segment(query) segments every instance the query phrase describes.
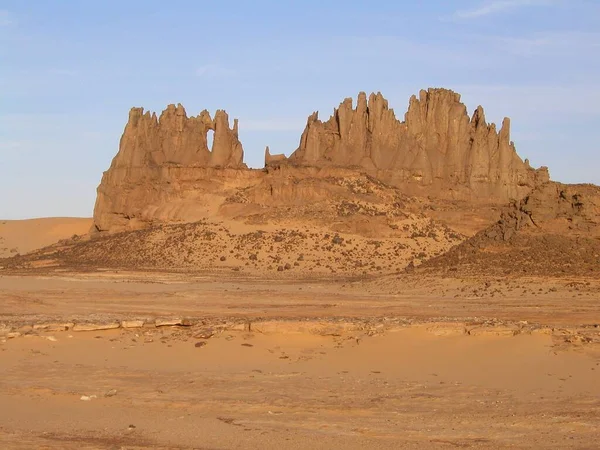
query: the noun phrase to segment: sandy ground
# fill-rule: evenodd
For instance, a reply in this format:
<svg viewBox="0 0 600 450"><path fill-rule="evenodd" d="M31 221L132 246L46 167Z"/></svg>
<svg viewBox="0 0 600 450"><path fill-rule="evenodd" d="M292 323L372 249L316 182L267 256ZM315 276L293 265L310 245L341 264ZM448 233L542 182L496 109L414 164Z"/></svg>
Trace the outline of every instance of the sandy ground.
<svg viewBox="0 0 600 450"><path fill-rule="evenodd" d="M74 235L83 235L89 232L92 222L92 218L58 218L45 218L21 220L0 220L0 258L12 256L16 254L23 254L55 243L60 240L70 238Z"/></svg>
<svg viewBox="0 0 600 450"><path fill-rule="evenodd" d="M596 448L600 418L600 336L599 281L560 279L464 280L404 276L365 280L278 281L177 274L107 272L90 274L72 273L0 277L0 322L6 331L0 341L0 448L199 448L203 449L456 448ZM38 325L59 322L104 324L128 319L144 319L144 328L95 331L47 331ZM154 327L155 318L189 318L189 327Z"/></svg>

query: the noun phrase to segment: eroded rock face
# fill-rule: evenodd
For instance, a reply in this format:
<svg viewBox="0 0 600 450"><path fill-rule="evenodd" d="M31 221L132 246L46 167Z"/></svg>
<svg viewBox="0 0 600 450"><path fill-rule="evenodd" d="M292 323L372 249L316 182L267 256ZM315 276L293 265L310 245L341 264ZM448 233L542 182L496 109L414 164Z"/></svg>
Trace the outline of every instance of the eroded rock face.
<svg viewBox="0 0 600 450"><path fill-rule="evenodd" d="M114 231L141 228L154 221L162 222L177 219L193 219L202 214L196 210L205 208L206 204L194 192L203 183L226 171L235 172L247 168L243 161L243 149L238 137L238 123L236 119L231 130L227 112L218 109L213 120L207 111L203 111L196 117L188 117L182 105L169 105L159 118L154 113L144 112L142 108L132 108L120 144L119 151L113 160L109 169L104 173L98 190L94 214L94 231ZM207 134L211 129L214 133L212 152L208 147ZM219 187L219 181L214 181L215 188ZM181 203L187 195L189 201ZM235 179L236 175L230 173L231 178Z"/></svg>
<svg viewBox="0 0 600 450"><path fill-rule="evenodd" d="M113 160L110 169L122 167L158 166L167 164L176 165L196 165L204 167L217 167L240 168L245 167L243 160L243 149L238 137L237 118L234 122L233 130L229 128L229 121L227 113L221 110L216 111L214 121L206 109L196 117L188 118L185 109L180 105L169 105L158 119L155 113L144 112L143 108L132 108L129 114L129 119L120 143L119 151ZM207 136L210 129L214 132L212 151L208 149Z"/></svg>
<svg viewBox="0 0 600 450"><path fill-rule="evenodd" d="M226 112L218 110L213 119L206 110L195 117L188 117L182 105L171 105L158 117L140 108L132 108L116 155L100 184L94 212L94 231L120 231L143 228L153 224L196 221L219 214L224 201L230 206L239 196L236 189L261 192L258 209L285 202L295 205L314 202L317 188L309 183L288 184L271 182L267 172L274 171L287 180L299 179L314 171L325 178L327 170L358 170L409 195L496 204L524 198L531 190L549 179L547 168L535 170L519 158L510 139L510 123L507 118L498 132L494 124L487 124L481 106L470 118L457 93L443 89L429 89L411 98L405 121L400 121L381 94L360 94L355 109L351 99L346 99L327 122L321 122L316 112L310 116L297 150L288 158L283 155L271 155L268 146L265 151L265 171L250 171L243 162L243 151L236 120L231 129ZM212 149L208 148L207 133L212 130L214 134Z"/></svg>
<svg viewBox="0 0 600 450"><path fill-rule="evenodd" d="M600 188L592 185L569 185L553 182L548 182L537 187L520 201L512 204L508 210L503 213L501 219L494 225L481 233L485 238L507 241L511 239L515 233L524 230L531 230L546 233L553 233L574 236L578 235L595 236L600 236Z"/></svg>
<svg viewBox="0 0 600 450"><path fill-rule="evenodd" d="M498 221L441 255L426 262L422 267L426 270L442 271L457 277L480 275L503 277L507 275L554 276L599 277L600 270L600 187L592 185L569 185L553 182L547 182L537 187L520 201L511 203L502 214Z"/></svg>
<svg viewBox="0 0 600 450"><path fill-rule="evenodd" d="M510 140L510 120L505 118L501 130L497 131L495 125L486 123L483 109L479 107L470 118L464 105L460 101L460 95L445 89L430 89L410 98L408 111L403 122L399 121L381 94L370 94L368 101L365 93L359 93L357 105L353 108L352 99L345 99L327 122L320 121L316 112L309 117L298 148L287 161L294 165L323 166L330 165L360 168L382 180L397 186L406 186L415 193L424 192L430 195L458 198L477 198L498 201L523 198L533 187L549 180L547 169L534 170L516 154L515 146Z"/></svg>
<svg viewBox="0 0 600 450"><path fill-rule="evenodd" d="M275 167L279 166L279 164L287 160L286 156L283 154L276 154L272 155L270 152L269 146L267 146L265 150L265 164L264 162L265 167Z"/></svg>

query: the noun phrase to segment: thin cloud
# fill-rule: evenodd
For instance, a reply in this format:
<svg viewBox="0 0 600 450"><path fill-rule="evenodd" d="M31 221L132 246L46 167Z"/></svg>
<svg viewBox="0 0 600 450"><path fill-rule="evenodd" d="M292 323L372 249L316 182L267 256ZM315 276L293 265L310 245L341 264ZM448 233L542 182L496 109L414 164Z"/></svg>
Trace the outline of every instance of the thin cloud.
<svg viewBox="0 0 600 450"><path fill-rule="evenodd" d="M586 51L594 51L600 48L600 33L594 32L564 31L566 32L559 32L536 33L528 37L497 37L492 39L499 48L515 54L530 56L537 54L545 54L555 56L562 55L580 55Z"/></svg>
<svg viewBox="0 0 600 450"><path fill-rule="evenodd" d="M0 10L0 25L1 27L8 26L15 24L15 21L12 15L6 10Z"/></svg>
<svg viewBox="0 0 600 450"><path fill-rule="evenodd" d="M235 75L235 71L231 69L226 68L217 64L208 64L197 68L195 72L196 76L201 77L213 78L218 77L226 77L230 76Z"/></svg>
<svg viewBox="0 0 600 450"><path fill-rule="evenodd" d="M468 10L461 10L457 11L452 15L452 19L463 20L475 19L502 13L505 13L526 7L537 6L549 6L555 4L557 0L498 0L496 1L488 1L475 8Z"/></svg>
<svg viewBox="0 0 600 450"><path fill-rule="evenodd" d="M20 150L28 146L30 143L29 141L9 140L0 140L0 154L4 153L5 151L7 152L16 150Z"/></svg>

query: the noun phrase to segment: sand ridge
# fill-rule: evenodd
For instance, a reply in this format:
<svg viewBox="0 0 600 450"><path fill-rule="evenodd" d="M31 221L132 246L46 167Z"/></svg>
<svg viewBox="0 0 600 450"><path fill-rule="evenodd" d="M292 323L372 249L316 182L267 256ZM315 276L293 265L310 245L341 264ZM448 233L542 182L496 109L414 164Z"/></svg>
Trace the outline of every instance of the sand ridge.
<svg viewBox="0 0 600 450"><path fill-rule="evenodd" d="M92 219L86 218L44 218L20 220L0 220L0 258L12 256L19 254L24 254L37 249L51 245L63 239L67 239L71 238L75 235L86 235L89 231L92 225Z"/></svg>

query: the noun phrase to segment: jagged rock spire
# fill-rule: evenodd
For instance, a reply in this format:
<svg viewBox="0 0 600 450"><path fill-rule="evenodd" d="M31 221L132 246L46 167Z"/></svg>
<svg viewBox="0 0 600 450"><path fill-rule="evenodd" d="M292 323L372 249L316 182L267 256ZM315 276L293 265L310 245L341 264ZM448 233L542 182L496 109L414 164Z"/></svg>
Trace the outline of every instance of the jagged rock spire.
<svg viewBox="0 0 600 450"><path fill-rule="evenodd" d="M380 93L370 95L368 101L364 92L359 93L355 110L350 98L345 99L326 122L321 122L315 112L309 118L298 148L289 158L290 163L299 165L359 167L395 185L411 183L442 189L454 186L472 190L475 196L490 197L495 201L521 197L535 185L549 178L546 170L535 171L520 159L510 139L510 120L506 118L499 133L494 124L487 125L483 109L480 105L470 118L459 94L447 89L420 90L419 96L412 96L403 122L396 118L394 112Z"/></svg>
<svg viewBox="0 0 600 450"><path fill-rule="evenodd" d="M165 109L157 120L156 114L144 113L143 108L131 108L129 115L129 119L120 142L119 152L115 157L111 167L158 165L167 164L238 168L245 167L243 160L243 149L238 137L238 123L235 119L233 129L229 129L229 119L226 111L218 110L213 120L206 109L196 117L188 118L184 108L180 103L176 106L172 104ZM208 149L207 134L209 130L215 131L212 149Z"/></svg>

